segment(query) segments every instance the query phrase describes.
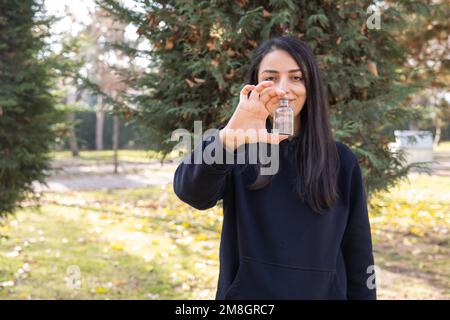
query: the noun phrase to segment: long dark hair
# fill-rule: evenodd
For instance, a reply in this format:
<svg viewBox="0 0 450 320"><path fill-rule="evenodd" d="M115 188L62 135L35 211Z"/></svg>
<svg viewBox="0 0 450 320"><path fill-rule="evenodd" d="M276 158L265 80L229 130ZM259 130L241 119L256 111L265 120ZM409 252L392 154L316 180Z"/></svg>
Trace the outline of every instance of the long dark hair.
<svg viewBox="0 0 450 320"><path fill-rule="evenodd" d="M332 207L338 197L337 190L337 178L339 163L339 158L336 144L333 139L328 116L326 92L314 54L306 43L293 37L283 36L268 39L255 50L248 70L246 83L256 85L258 81L258 73L260 64L265 55L275 50L280 49L288 52L300 67L305 83L307 97L300 114L300 134L293 144L293 153L296 172L295 190L299 197L315 212L322 213L323 209ZM268 185L275 176L259 174L260 164L257 164L255 169L258 174L254 182L247 186L250 190L260 189ZM268 129L271 124L267 122Z"/></svg>

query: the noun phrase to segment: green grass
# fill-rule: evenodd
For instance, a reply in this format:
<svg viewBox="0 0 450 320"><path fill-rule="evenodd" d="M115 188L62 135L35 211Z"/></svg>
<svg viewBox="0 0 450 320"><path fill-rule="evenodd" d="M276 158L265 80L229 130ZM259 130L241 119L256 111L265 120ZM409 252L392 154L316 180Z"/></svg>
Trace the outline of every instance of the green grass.
<svg viewBox="0 0 450 320"><path fill-rule="evenodd" d="M0 226L0 299L213 299L215 294L219 266L218 259L222 210L219 205L210 210L198 211L179 201L173 193L171 186L138 189L86 192L44 193L40 210L29 206L6 218ZM381 268L381 287L378 292L380 298L411 298L418 299L439 298L450 299L450 254L449 247L450 177L419 176L385 193L376 195L371 201L370 212L376 264ZM69 266L79 266L81 273L81 288L75 290L66 284Z"/></svg>
<svg viewBox="0 0 450 320"><path fill-rule="evenodd" d="M420 175L404 182L387 192L383 192L373 197L370 202L371 206L370 212L372 225L372 232L375 251L376 264L388 272L392 272L403 276L403 280L396 279L398 283L389 284L393 292L391 298L414 298L419 299L442 298L450 299L450 240L448 236L450 229L450 177L443 177ZM403 286L408 289L402 291L398 288Z"/></svg>
<svg viewBox="0 0 450 320"><path fill-rule="evenodd" d="M218 267L217 247L221 215L218 209L198 213L180 202L175 203L169 189L157 188L147 188L126 191L86 192L46 195L40 211L31 207L21 210L13 217L8 217L0 231L3 236L0 247L0 299L183 299L187 298L210 299L214 298ZM66 279L69 266L79 266L81 273L81 289L74 289L67 286Z"/></svg>
<svg viewBox="0 0 450 320"><path fill-rule="evenodd" d="M86 162L106 162L113 163L113 150L104 150L102 151L80 151L79 157L73 158L70 151L55 151L51 152L51 156L53 160L60 161L70 161L74 160ZM146 162L158 160L162 159L162 153L151 150L119 150L118 155L120 161L133 162ZM171 159L175 157L175 151L166 156L166 159Z"/></svg>
<svg viewBox="0 0 450 320"><path fill-rule="evenodd" d="M435 147L433 151L435 152L442 153L450 153L450 141L443 141L436 147Z"/></svg>

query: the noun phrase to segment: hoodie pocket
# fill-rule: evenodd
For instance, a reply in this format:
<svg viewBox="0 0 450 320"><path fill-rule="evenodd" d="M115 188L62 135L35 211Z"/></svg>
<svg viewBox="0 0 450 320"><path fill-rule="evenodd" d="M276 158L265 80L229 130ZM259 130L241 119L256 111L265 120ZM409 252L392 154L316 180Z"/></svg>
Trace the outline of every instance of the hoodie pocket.
<svg viewBox="0 0 450 320"><path fill-rule="evenodd" d="M275 264L259 261L249 257L242 257L238 271L233 282L225 294L225 299L345 299L338 293L336 283L336 272L332 270L302 268L300 267Z"/></svg>

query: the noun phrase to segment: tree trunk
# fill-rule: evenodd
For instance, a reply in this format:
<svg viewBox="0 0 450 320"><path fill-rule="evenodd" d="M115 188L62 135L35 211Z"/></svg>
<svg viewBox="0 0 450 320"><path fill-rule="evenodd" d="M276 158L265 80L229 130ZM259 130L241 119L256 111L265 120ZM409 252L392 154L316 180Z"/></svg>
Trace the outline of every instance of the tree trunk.
<svg viewBox="0 0 450 320"><path fill-rule="evenodd" d="M78 157L79 155L79 147L77 142L77 138L75 128L75 113L73 112L69 112L68 115L68 122L70 123L69 134L69 143L73 158L74 157Z"/></svg>
<svg viewBox="0 0 450 320"><path fill-rule="evenodd" d="M69 111L67 115L67 119L69 127L69 144L73 157L79 156L79 149L76 136L75 125L76 118L75 117L75 112ZM64 103L71 108L70 105L78 101L81 97L81 92L77 91L75 87L69 86L67 93Z"/></svg>
<svg viewBox="0 0 450 320"><path fill-rule="evenodd" d="M434 147L437 147L439 145L441 136L441 128L442 122L439 118L437 119L436 120L436 130L434 140Z"/></svg>
<svg viewBox="0 0 450 320"><path fill-rule="evenodd" d="M114 173L117 174L118 172L118 157L119 139L119 126L120 122L119 121L119 117L116 115L114 115L113 118L113 140L114 160Z"/></svg>
<svg viewBox="0 0 450 320"><path fill-rule="evenodd" d="M105 115L104 110L103 97L99 96L99 102L97 106L96 119L96 150L103 150L103 139L104 121Z"/></svg>
<svg viewBox="0 0 450 320"><path fill-rule="evenodd" d="M409 124L409 130L418 130L419 128L419 127L416 121L411 121Z"/></svg>

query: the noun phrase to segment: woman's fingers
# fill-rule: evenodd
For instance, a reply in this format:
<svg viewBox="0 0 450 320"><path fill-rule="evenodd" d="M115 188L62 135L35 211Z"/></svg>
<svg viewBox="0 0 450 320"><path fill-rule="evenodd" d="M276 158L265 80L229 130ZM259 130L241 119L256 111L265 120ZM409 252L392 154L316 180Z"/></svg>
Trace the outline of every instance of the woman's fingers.
<svg viewBox="0 0 450 320"><path fill-rule="evenodd" d="M240 93L240 100L246 99L248 98L248 94L253 90L254 90L256 86L252 85L245 85L242 89Z"/></svg>
<svg viewBox="0 0 450 320"><path fill-rule="evenodd" d="M260 100L268 114L272 114L274 110L279 104L280 98L281 98L287 93L283 90L272 87L269 87L262 91L259 101Z"/></svg>
<svg viewBox="0 0 450 320"><path fill-rule="evenodd" d="M267 111L268 109L269 114L273 114L273 113L278 107L280 103L280 100L281 96L273 96L275 97L270 97L270 99L265 103L265 107Z"/></svg>
<svg viewBox="0 0 450 320"><path fill-rule="evenodd" d="M264 113L267 113L267 115L272 114L274 109L278 104L281 97L282 97L287 93L283 90L274 87L274 81L263 81L255 85L245 85L242 89L240 93L240 100L243 101L247 100L251 100L255 102L260 102L264 107Z"/></svg>
<svg viewBox="0 0 450 320"><path fill-rule="evenodd" d="M240 96L241 100L244 98L249 98L249 96L248 96L250 92L259 91L266 86L268 86L271 81L266 81L263 83L264 82L257 84L259 85L249 85L251 84L246 85L241 89Z"/></svg>
<svg viewBox="0 0 450 320"><path fill-rule="evenodd" d="M272 81L262 81L256 85L255 90L256 91L260 93L266 89L267 88L274 85L274 82Z"/></svg>
<svg viewBox="0 0 450 320"><path fill-rule="evenodd" d="M271 98L276 97L281 97L285 94L285 90L277 89L273 87L274 83L273 81L263 81L256 85L245 85L241 91L240 95L241 95L240 99L245 98L254 99L260 101L265 105ZM250 96L247 95L250 93Z"/></svg>
<svg viewBox="0 0 450 320"><path fill-rule="evenodd" d="M260 95L264 90L265 89L271 86L273 86L273 81L263 81L256 85L256 86L254 90L252 90L252 92L250 96L250 100L251 99L259 100L260 96Z"/></svg>
<svg viewBox="0 0 450 320"><path fill-rule="evenodd" d="M269 87L262 91L260 95L260 101L265 105L270 101L274 99L275 98L278 100L287 93L284 90L275 88L273 87Z"/></svg>

